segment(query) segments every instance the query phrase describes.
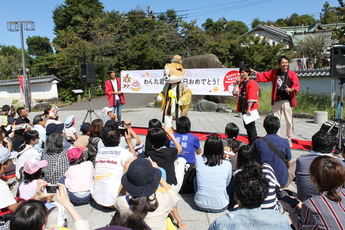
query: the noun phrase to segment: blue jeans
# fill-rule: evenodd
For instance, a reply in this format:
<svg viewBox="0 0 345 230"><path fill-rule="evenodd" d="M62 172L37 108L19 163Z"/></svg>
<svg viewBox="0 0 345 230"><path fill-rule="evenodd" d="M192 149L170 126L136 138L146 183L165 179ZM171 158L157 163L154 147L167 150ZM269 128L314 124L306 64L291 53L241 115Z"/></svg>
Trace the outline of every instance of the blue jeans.
<svg viewBox="0 0 345 230"><path fill-rule="evenodd" d="M121 102L119 101L121 100L116 100L117 105L112 107L112 113L114 113L114 115L116 110L116 115L119 123L120 121L121 123L122 106Z"/></svg>
<svg viewBox="0 0 345 230"><path fill-rule="evenodd" d="M74 192L69 192L68 187L67 189L69 198L72 204L77 205L85 204L89 202L91 199L91 195L90 191L87 193L85 193L85 196L82 196L78 194L72 193ZM67 177L63 176L59 179L59 183L64 184L65 184L65 180L66 178Z"/></svg>

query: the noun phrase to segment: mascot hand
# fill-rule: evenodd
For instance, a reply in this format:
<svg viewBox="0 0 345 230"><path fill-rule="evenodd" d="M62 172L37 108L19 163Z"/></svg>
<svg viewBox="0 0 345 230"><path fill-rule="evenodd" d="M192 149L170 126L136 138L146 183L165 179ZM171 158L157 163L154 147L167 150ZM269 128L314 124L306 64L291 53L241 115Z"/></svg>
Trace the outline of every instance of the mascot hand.
<svg viewBox="0 0 345 230"><path fill-rule="evenodd" d="M158 101L156 102L160 102L164 99L162 97L158 96L156 100Z"/></svg>
<svg viewBox="0 0 345 230"><path fill-rule="evenodd" d="M178 103L180 105L178 106L183 106L184 104L180 99Z"/></svg>

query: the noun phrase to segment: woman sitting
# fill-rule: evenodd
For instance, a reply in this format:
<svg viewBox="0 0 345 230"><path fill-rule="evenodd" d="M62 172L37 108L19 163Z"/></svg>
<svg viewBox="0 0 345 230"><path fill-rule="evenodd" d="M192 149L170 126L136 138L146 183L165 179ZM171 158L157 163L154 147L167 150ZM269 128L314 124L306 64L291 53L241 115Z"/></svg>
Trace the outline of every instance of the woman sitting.
<svg viewBox="0 0 345 230"><path fill-rule="evenodd" d="M317 188L320 193L319 195L314 195L309 199L303 202L300 225L300 229L345 229L345 189L341 187L345 184L345 167L336 159L329 156L319 156L313 160L309 168L311 180L317 187Z"/></svg>
<svg viewBox="0 0 345 230"><path fill-rule="evenodd" d="M229 184L231 179L232 172L232 168L230 162L222 159L223 155L223 144L221 138L217 135L211 135L205 142L203 155L196 155L196 193L194 199L195 203L201 211L210 212L221 212L227 209L229 202L229 197L227 193L226 188Z"/></svg>
<svg viewBox="0 0 345 230"><path fill-rule="evenodd" d="M284 211L278 200L276 196L276 192L275 187L280 187L280 185L275 176L273 168L268 164L266 163L261 163L254 151L253 148L248 145L244 145L239 149L237 161L237 166L238 170L234 172L234 175L240 170L244 169L245 167L256 166L261 168L265 176L269 181L269 191L267 196L261 206L261 209L271 209L276 210L282 213L284 212Z"/></svg>
<svg viewBox="0 0 345 230"><path fill-rule="evenodd" d="M111 222L110 225L118 225L128 227L134 229L141 229L164 230L168 229L167 226L171 223L169 218L167 218L169 214L177 205L180 198L178 194L171 189L171 188L161 176L161 172L158 168L158 165L150 159L138 158L131 163L127 161L125 168L129 170L123 175L121 180L123 187L127 192L129 196L123 196L118 198L115 206L118 211ZM179 227L186 227L181 222L178 223ZM161 187L157 187L160 183Z"/></svg>

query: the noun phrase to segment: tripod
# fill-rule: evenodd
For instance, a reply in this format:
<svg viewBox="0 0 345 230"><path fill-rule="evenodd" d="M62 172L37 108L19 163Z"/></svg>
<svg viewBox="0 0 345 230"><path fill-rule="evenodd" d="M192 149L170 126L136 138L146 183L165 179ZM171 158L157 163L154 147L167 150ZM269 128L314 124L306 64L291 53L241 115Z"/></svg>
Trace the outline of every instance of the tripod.
<svg viewBox="0 0 345 230"><path fill-rule="evenodd" d="M94 115L98 118L99 118L97 114L95 113L94 108L91 102L91 91L89 83L88 85L88 97L89 109L88 109L83 121L84 124L85 122L85 121L88 115L89 115L89 120L91 124L92 121L92 113L94 113Z"/></svg>
<svg viewBox="0 0 345 230"><path fill-rule="evenodd" d="M341 154L343 147L343 139L344 135L343 131L345 130L344 126L343 128L344 120L342 119L343 109L343 93L344 91L343 86L345 82L345 79L343 78L338 78L338 79L340 82L340 93L338 105L338 115L331 126L328 130L327 132L331 133L332 129L337 125L338 126L338 130L336 136L337 138L338 136L338 143L336 148L339 154L340 152Z"/></svg>

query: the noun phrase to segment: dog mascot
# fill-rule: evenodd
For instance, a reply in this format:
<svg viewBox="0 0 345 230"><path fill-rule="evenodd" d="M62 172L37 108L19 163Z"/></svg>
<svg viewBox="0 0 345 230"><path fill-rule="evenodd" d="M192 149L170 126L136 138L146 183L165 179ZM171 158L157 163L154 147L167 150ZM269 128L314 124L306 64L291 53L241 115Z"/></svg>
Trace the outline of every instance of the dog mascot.
<svg viewBox="0 0 345 230"><path fill-rule="evenodd" d="M184 69L182 65L182 61L180 55L175 55L171 61L171 63L167 63L164 68L164 79L166 82L164 86L163 90L157 97L157 102L161 104L161 108L164 112L162 121L168 128L173 128L172 121L177 119L179 115L182 116L187 115L187 111L191 100L192 92L185 83L181 82L184 76Z"/></svg>

